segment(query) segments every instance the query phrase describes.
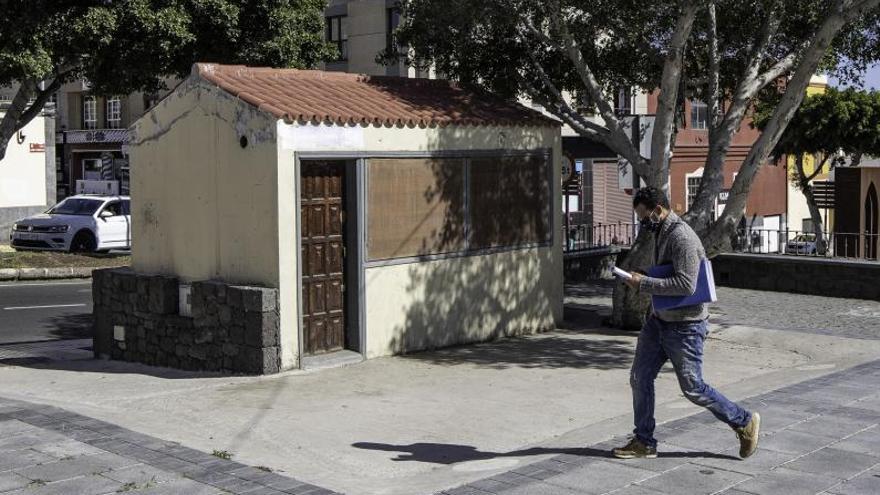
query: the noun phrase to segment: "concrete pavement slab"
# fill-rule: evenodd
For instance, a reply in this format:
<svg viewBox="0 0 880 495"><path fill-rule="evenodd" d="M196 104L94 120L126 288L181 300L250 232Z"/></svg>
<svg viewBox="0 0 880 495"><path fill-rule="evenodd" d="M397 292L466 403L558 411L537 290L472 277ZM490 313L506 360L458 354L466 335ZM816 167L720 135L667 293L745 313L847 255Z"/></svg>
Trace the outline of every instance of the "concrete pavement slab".
<svg viewBox="0 0 880 495"><path fill-rule="evenodd" d="M855 453L829 447L812 453L786 464L784 468L809 473L820 473L824 475L847 479L856 475L880 463L880 458L872 455Z"/></svg>
<svg viewBox="0 0 880 495"><path fill-rule="evenodd" d="M815 495L837 484L841 481L834 477L779 468L763 474L737 485L736 489L756 495Z"/></svg>
<svg viewBox="0 0 880 495"><path fill-rule="evenodd" d="M835 495L875 495L880 493L880 470L872 470L861 474L853 478L843 482L829 489L828 492Z"/></svg>
<svg viewBox="0 0 880 495"><path fill-rule="evenodd" d="M587 465L587 469L581 468L549 478L546 482L554 486L560 486L583 494L601 494L628 484L645 480L657 476L656 472L605 461L598 461Z"/></svg>
<svg viewBox="0 0 880 495"><path fill-rule="evenodd" d="M32 481L29 479L10 471L5 472L0 472L0 492L12 491L26 486Z"/></svg>
<svg viewBox="0 0 880 495"><path fill-rule="evenodd" d="M98 475L90 475L51 483L33 482L25 488L6 493L3 495L103 495L116 492L122 488L122 484Z"/></svg>
<svg viewBox="0 0 880 495"><path fill-rule="evenodd" d="M750 476L740 473L702 466L690 464L682 466L640 483L640 486L668 493L686 493L692 495L713 494L733 486L740 482L747 480Z"/></svg>

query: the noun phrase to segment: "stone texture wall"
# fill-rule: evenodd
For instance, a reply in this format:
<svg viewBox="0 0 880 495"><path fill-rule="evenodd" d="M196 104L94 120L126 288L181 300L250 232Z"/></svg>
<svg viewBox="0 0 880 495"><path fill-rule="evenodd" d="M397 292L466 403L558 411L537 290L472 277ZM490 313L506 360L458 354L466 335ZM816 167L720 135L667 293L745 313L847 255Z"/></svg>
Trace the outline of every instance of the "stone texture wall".
<svg viewBox="0 0 880 495"><path fill-rule="evenodd" d="M279 315L277 289L229 285L215 280L191 283L191 316L180 316L179 311L179 280L173 277L136 274L128 268L96 270L93 274L94 327L94 348L96 357L108 358L181 369L253 374L268 374L280 371Z"/></svg>
<svg viewBox="0 0 880 495"><path fill-rule="evenodd" d="M601 279L613 279L612 267L623 262L630 248L615 246L600 248L565 254L564 259L564 275L566 283L579 282Z"/></svg>
<svg viewBox="0 0 880 495"><path fill-rule="evenodd" d="M722 254L713 259L713 270L717 285L738 288L817 295L823 296L880 300L880 263L840 259L831 259L776 255L732 254Z"/></svg>

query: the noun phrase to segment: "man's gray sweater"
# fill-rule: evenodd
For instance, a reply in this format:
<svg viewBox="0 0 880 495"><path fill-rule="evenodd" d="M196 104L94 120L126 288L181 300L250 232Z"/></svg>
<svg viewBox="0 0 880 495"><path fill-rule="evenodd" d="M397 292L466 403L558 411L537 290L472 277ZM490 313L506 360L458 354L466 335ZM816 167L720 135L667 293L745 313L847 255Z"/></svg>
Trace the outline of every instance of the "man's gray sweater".
<svg viewBox="0 0 880 495"><path fill-rule="evenodd" d="M683 296L695 293L701 260L707 256L700 240L692 228L673 212L669 212L663 221L657 234L654 261L654 265L673 264L673 276L666 278L643 277L640 284L640 291L653 295ZM697 321L708 318L708 304L701 304L654 312L657 317L666 322Z"/></svg>

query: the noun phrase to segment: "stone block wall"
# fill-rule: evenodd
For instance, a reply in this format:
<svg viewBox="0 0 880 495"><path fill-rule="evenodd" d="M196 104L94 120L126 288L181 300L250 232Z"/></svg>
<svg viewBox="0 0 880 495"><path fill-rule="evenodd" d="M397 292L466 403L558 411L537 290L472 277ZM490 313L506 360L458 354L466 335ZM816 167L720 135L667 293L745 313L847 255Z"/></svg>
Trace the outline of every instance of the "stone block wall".
<svg viewBox="0 0 880 495"><path fill-rule="evenodd" d="M613 279L612 267L621 264L629 251L629 248L617 246L604 247L569 253L564 254L564 275L566 284L601 279Z"/></svg>
<svg viewBox="0 0 880 495"><path fill-rule="evenodd" d="M854 260L817 258L803 256L744 254L723 254L712 259L716 285L738 288L807 294L834 297L880 300L880 263Z"/></svg>
<svg viewBox="0 0 880 495"><path fill-rule="evenodd" d="M176 277L138 274L127 268L97 270L93 273L94 329L94 349L96 357L138 362L150 365L191 370L254 374L268 374L280 371L279 310L277 289L231 285L216 281L195 282L191 284L191 316L181 316L178 305L180 285Z"/></svg>

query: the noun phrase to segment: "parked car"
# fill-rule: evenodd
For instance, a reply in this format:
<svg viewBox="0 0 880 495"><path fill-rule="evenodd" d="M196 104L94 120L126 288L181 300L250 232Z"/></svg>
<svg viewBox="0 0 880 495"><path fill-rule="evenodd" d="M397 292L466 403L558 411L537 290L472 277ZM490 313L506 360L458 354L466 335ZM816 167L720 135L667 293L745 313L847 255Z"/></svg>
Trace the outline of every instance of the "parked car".
<svg viewBox="0 0 880 495"><path fill-rule="evenodd" d="M130 198L126 196L109 196L77 195L67 198L44 213L21 219L14 224L10 236L11 246L18 250L45 250L79 252L105 252L111 249L131 249L131 235Z"/></svg>
<svg viewBox="0 0 880 495"><path fill-rule="evenodd" d="M804 254L813 255L817 254L817 246L815 234L800 234L797 235L786 243L785 252L788 254Z"/></svg>

